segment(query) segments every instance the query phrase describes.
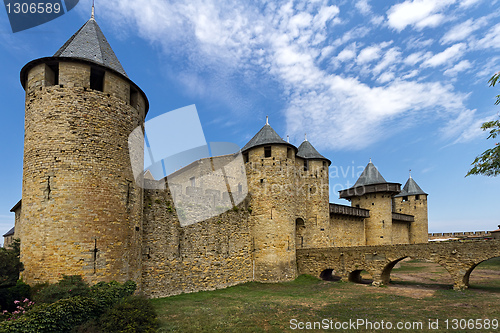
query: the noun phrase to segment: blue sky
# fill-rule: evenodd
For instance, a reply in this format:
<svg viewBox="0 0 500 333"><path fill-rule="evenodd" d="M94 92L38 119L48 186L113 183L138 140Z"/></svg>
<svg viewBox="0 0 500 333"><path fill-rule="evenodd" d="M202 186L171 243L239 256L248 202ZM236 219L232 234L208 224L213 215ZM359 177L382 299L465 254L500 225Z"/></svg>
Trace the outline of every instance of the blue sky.
<svg viewBox="0 0 500 333"><path fill-rule="evenodd" d="M500 88L488 87L487 81L500 67L500 14L498 0L316 1L248 1L244 2L205 0L176 1L156 0L109 0L96 2L96 19L130 78L144 90L150 101L149 119L175 109L195 104L208 142L227 141L243 146L265 123L265 116L269 114L270 124L279 134L298 146L306 133L310 142L332 162L330 202L349 204L339 199L336 191L351 186L371 158L387 181L405 183L410 169L415 180L429 195L429 230L433 232L483 230L494 230L500 222L499 191L500 179L477 176L464 178L474 157L494 144L479 128L482 122L497 118L500 108L493 103ZM0 234L9 231L15 217L8 211L21 198L24 103L24 92L19 81L19 72L26 63L36 58L51 56L90 16L90 1L81 1L73 10L59 18L36 28L12 34L5 10L0 10L0 96L3 108L0 135L1 176L0 199Z"/></svg>

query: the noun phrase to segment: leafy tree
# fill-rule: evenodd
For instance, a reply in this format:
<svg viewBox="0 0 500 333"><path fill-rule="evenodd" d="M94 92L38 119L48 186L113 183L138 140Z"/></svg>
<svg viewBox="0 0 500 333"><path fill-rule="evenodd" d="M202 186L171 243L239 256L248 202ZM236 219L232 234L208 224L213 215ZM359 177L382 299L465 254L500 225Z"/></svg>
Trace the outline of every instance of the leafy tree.
<svg viewBox="0 0 500 333"><path fill-rule="evenodd" d="M15 286L17 281L19 278L19 274L23 267L22 263L20 261L20 243L19 239L15 239L12 244L10 249L0 248L0 287L6 287Z"/></svg>
<svg viewBox="0 0 500 333"><path fill-rule="evenodd" d="M466 176L479 174L489 176L496 176L500 174L500 144L497 142L494 147L486 150L480 155L476 157L472 164L473 167L470 169ZM500 133L500 120L494 120L483 123L481 127L484 131L489 130L489 134L488 139L497 137ZM494 86L500 79L500 71L490 78L489 82L490 86ZM495 105L500 105L500 95L497 95Z"/></svg>

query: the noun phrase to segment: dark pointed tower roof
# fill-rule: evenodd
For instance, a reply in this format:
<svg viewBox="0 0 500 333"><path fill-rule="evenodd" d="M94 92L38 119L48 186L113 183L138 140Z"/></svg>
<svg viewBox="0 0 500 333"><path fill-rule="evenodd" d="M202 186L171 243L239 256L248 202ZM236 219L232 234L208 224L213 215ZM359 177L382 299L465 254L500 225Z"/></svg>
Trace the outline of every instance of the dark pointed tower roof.
<svg viewBox="0 0 500 333"><path fill-rule="evenodd" d="M354 185L354 187L363 186L374 184L376 184L387 183L387 182L379 172L378 170L371 161L371 158L370 161L366 167L365 168L363 172Z"/></svg>
<svg viewBox="0 0 500 333"><path fill-rule="evenodd" d="M403 189L398 195L395 195L395 197L398 197L412 195L427 195L418 185L415 181L415 180L410 176Z"/></svg>
<svg viewBox="0 0 500 333"><path fill-rule="evenodd" d="M242 152L246 151L252 148L264 145L283 144L297 149L296 147L281 138L269 124L266 116L266 123L256 135L242 148Z"/></svg>
<svg viewBox="0 0 500 333"><path fill-rule="evenodd" d="M361 175L356 182L353 187L345 190L339 191L340 198L349 199L356 196L361 196L365 194L372 193L379 193L381 192L393 194L398 194L401 190L401 184L397 183L391 183L386 181L371 161L371 158L370 161L366 167Z"/></svg>
<svg viewBox="0 0 500 333"><path fill-rule="evenodd" d="M111 72L124 78L136 90L142 95L145 103L145 114L149 109L149 102L145 93L129 78L108 42L94 18L94 7L92 7L92 14L90 19L70 38L66 42L52 57L45 57L33 60L26 64L22 69L20 75L21 85L26 89L27 76L30 70L34 67L41 64L45 64L52 67L58 66L60 62L78 62L88 64L95 67L99 67L103 70Z"/></svg>
<svg viewBox="0 0 500 333"><path fill-rule="evenodd" d="M331 164L331 161L320 154L307 139L307 136L305 139L300 146L299 145L298 151L296 156L306 159L316 159L328 161L329 165Z"/></svg>
<svg viewBox="0 0 500 333"><path fill-rule="evenodd" d="M128 77L122 66L94 18L94 14L54 55L54 57L60 57L81 59L93 62L108 68L112 69L125 76Z"/></svg>

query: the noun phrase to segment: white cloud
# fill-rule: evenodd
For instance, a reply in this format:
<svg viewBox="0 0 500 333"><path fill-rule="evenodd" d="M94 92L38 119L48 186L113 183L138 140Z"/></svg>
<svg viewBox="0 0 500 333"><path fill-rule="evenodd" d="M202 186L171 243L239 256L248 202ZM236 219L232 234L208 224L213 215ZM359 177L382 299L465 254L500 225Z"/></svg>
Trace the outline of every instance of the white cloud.
<svg viewBox="0 0 500 333"><path fill-rule="evenodd" d="M449 76L454 77L459 73L468 69L472 67L472 64L467 60L463 60L451 68L446 70L444 73L445 75Z"/></svg>
<svg viewBox="0 0 500 333"><path fill-rule="evenodd" d="M355 7L364 15L367 15L371 13L371 7L368 2L368 0L359 0L355 3Z"/></svg>
<svg viewBox="0 0 500 333"><path fill-rule="evenodd" d="M469 19L461 24L456 25L451 29L442 37L441 41L446 44L463 40L470 36L473 32L481 28L481 24L473 19Z"/></svg>
<svg viewBox="0 0 500 333"><path fill-rule="evenodd" d="M352 45L344 49L338 54L336 58L340 61L343 62L349 60L350 60L356 57L356 51L355 44L350 44Z"/></svg>
<svg viewBox="0 0 500 333"><path fill-rule="evenodd" d="M356 61L361 64L370 62L380 57L381 48L377 45L373 46L371 46L367 47L360 51L359 55L357 57Z"/></svg>
<svg viewBox="0 0 500 333"><path fill-rule="evenodd" d="M467 8L477 4L481 2L483 0L460 0L459 2L459 6L463 8Z"/></svg>
<svg viewBox="0 0 500 333"><path fill-rule="evenodd" d="M373 70L376 75L388 67L390 67L395 64L401 61L401 53L397 47L393 47L386 52L382 60L375 66Z"/></svg>
<svg viewBox="0 0 500 333"><path fill-rule="evenodd" d="M416 52L411 54L404 59L404 62L408 65L415 65L418 63L423 61L428 58L423 52Z"/></svg>
<svg viewBox="0 0 500 333"><path fill-rule="evenodd" d="M500 23L498 23L489 30L483 38L478 41L476 46L479 48L500 48Z"/></svg>
<svg viewBox="0 0 500 333"><path fill-rule="evenodd" d="M445 16L438 12L440 11L456 1L457 0L442 0L438 1L432 0L408 0L406 1L392 6L387 12L388 25L400 32L408 26L414 26L420 29L427 27L435 27L445 20Z"/></svg>
<svg viewBox="0 0 500 333"><path fill-rule="evenodd" d="M463 43L459 43L449 47L444 51L434 55L428 59L423 62L422 66L427 67L436 67L453 61L463 55L467 45Z"/></svg>

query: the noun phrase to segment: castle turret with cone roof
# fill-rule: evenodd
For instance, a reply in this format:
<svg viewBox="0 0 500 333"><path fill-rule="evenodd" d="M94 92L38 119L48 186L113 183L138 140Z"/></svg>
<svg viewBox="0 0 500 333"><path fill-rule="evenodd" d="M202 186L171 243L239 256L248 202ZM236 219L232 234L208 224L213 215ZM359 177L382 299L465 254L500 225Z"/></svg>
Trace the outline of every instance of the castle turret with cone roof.
<svg viewBox="0 0 500 333"><path fill-rule="evenodd" d="M410 223L409 238L409 244L422 243L428 243L428 220L427 197L429 195L422 190L412 177L410 172L410 175L402 191L393 197L393 206L395 212L414 216L414 222Z"/></svg>
<svg viewBox="0 0 500 333"><path fill-rule="evenodd" d="M134 179L128 148L128 136L135 128L143 124L148 108L148 100L140 88L129 79L93 16L52 56L30 61L21 71L21 82L26 92L25 131L22 196L21 259L25 268L21 276L26 283L55 282L63 275L82 275L86 282L135 280L140 286L141 266L141 238L143 207L143 191L138 180Z"/></svg>

